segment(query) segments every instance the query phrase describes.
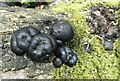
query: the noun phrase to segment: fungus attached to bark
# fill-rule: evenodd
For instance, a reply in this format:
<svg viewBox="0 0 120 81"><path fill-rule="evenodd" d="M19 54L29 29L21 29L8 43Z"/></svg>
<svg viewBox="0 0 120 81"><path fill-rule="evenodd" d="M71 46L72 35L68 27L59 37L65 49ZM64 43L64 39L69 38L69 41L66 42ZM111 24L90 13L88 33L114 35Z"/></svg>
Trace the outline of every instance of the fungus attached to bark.
<svg viewBox="0 0 120 81"><path fill-rule="evenodd" d="M78 59L76 55L68 46L64 46L65 43L69 41L73 38L74 34L72 27L68 22L64 21L60 21L53 25L52 29L51 31L52 35L44 33L41 33L40 31L33 27L25 27L15 31L12 36L11 39L11 51L15 53L17 55L24 55L26 52L26 56L32 60L32 61L39 62L44 62L48 61L51 56L52 56L54 52L55 53L55 57L56 56L53 61L53 65L57 68L62 66L63 63L69 66L70 67L71 67L76 64L77 60Z"/></svg>
<svg viewBox="0 0 120 81"><path fill-rule="evenodd" d="M40 33L39 30L35 29L37 28L31 27L26 27L22 28L18 30L16 30L13 34L11 38L11 51L15 53L17 55L24 55L25 53L26 52L27 52L28 47L31 40L33 36L34 36Z"/></svg>
<svg viewBox="0 0 120 81"><path fill-rule="evenodd" d="M44 61L49 59L50 55L51 57L56 48L56 42L55 38L51 35L45 34L37 34L39 35L35 35L32 39L29 45L28 52L27 51L27 56L32 60L38 62L44 62Z"/></svg>
<svg viewBox="0 0 120 81"><path fill-rule="evenodd" d="M58 39L56 40L61 40L67 42L65 41L69 41L73 38L74 34L72 27L73 26L69 25L71 24L65 21L60 21L56 23L55 23L52 28L51 31L52 34L56 36L55 37Z"/></svg>

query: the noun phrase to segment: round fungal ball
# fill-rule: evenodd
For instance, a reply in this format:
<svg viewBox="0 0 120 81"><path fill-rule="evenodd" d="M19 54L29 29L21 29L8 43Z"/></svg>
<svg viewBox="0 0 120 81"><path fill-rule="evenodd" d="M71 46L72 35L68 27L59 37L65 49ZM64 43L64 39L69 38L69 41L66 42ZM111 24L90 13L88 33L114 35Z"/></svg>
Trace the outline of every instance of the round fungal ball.
<svg viewBox="0 0 120 81"><path fill-rule="evenodd" d="M77 60L78 60L77 55L73 53L74 54L71 54L68 56L66 66L67 64L70 68L71 67L76 64Z"/></svg>
<svg viewBox="0 0 120 81"><path fill-rule="evenodd" d="M113 47L112 43L108 41L104 41L103 45L104 45L105 50L112 50L113 48Z"/></svg>
<svg viewBox="0 0 120 81"><path fill-rule="evenodd" d="M67 61L67 57L68 55L64 47L60 47L57 49L56 56L56 57L60 57L64 63Z"/></svg>
<svg viewBox="0 0 120 81"><path fill-rule="evenodd" d="M17 55L24 55L28 48L30 42L33 36L34 36L40 33L39 30L35 29L37 28L31 27L25 27L20 29L19 29L14 32L11 38L11 51L13 52Z"/></svg>
<svg viewBox="0 0 120 81"><path fill-rule="evenodd" d="M32 60L38 62L43 62L49 59L50 55L51 57L56 48L56 42L55 38L51 35L45 34L37 34L39 35L35 35L32 39L29 45L28 52L27 51L27 56Z"/></svg>
<svg viewBox="0 0 120 81"><path fill-rule="evenodd" d="M65 21L60 21L56 23L55 23L52 28L51 31L52 34L56 36L55 37L58 39L56 40L69 41L73 38L74 34L72 27L73 26L69 25L71 24Z"/></svg>
<svg viewBox="0 0 120 81"><path fill-rule="evenodd" d="M53 64L56 68L57 68L61 67L63 63L61 58L57 57L55 59L54 57Z"/></svg>

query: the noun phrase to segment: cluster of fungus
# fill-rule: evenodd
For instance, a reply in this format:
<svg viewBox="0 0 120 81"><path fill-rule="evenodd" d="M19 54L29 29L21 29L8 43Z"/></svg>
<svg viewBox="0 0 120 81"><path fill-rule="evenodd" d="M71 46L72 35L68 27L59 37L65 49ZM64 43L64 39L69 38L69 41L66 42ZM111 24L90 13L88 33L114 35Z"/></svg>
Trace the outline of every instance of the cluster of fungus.
<svg viewBox="0 0 120 81"><path fill-rule="evenodd" d="M55 23L52 28L51 30L51 34L55 36L56 37L57 47L55 54L56 57L55 57L53 61L53 65L56 67L58 67L62 66L63 63L69 66L70 67L71 67L76 64L77 60L78 59L76 55L70 48L70 47L65 45L66 43L66 42L70 41L73 37L74 36L74 32L71 25L67 22L61 21L56 23Z"/></svg>
<svg viewBox="0 0 120 81"><path fill-rule="evenodd" d="M39 62L44 62L54 55L56 57L53 60L53 65L57 68L61 67L63 63L68 66L71 67L76 64L78 58L77 57L77 56L67 44L66 46L66 42L70 41L73 38L74 34L72 27L69 23L70 22L64 21L57 21L59 22L55 23L51 29L51 33L50 34L42 33L37 29L33 27L26 27L16 30L13 34L11 38L11 51L15 53L16 55L20 56L26 54L26 56L32 60L32 61Z"/></svg>

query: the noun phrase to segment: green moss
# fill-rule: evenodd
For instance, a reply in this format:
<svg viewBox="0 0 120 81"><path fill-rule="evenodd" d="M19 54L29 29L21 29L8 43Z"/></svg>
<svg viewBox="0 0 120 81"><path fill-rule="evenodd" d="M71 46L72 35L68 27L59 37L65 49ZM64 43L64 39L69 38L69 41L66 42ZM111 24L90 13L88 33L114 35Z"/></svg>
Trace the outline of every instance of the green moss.
<svg viewBox="0 0 120 81"><path fill-rule="evenodd" d="M114 1L111 1L109 0L105 2L104 1L102 2L99 0L92 0L92 2L91 2L88 0L86 0L84 3L84 0L77 0L77 2L60 3L51 8L51 10L58 12L64 12L70 15L70 17L65 19L69 21L72 25L75 33L75 35L74 39L70 42L70 46L74 51L77 55L78 56L78 60L77 65L71 68L67 66L63 65L61 68L55 69L54 70L52 74L55 79L69 78L76 79L92 79L96 78L107 79L117 79L118 77L118 73L119 71L118 66L118 62L120 55L120 42L119 44L120 39L116 40L113 44L114 44L114 47L112 51L105 51L103 47L100 43L100 40L99 40L95 37L92 35L91 34L92 39L89 38L89 28L86 21L87 11L92 5L97 4L103 4L109 6L114 6L118 5L118 0ZM83 44L83 43L87 42L90 42L94 50L92 53L88 53L84 51Z"/></svg>

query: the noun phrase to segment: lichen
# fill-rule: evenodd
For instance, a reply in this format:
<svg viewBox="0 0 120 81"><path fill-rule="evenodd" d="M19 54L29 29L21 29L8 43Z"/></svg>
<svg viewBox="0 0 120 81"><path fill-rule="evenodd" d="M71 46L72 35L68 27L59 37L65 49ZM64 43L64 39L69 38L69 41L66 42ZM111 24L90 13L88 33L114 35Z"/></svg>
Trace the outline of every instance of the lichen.
<svg viewBox="0 0 120 81"><path fill-rule="evenodd" d="M109 6L117 6L120 1L120 0L111 1L109 0L108 1L102 0L104 1L96 0L92 0L91 2L88 0L85 1L81 0L77 0L77 2L74 2L60 3L52 7L51 8L52 11L60 12L64 12L71 16L67 18L64 20L68 20L71 24L73 27L75 34L74 38L73 39L69 44L70 46L74 51L77 55L78 56L78 60L76 66L72 67L68 67L64 65L60 68L58 69L54 69L52 74L53 78L58 79L66 78L67 79L71 78L74 79L117 79L120 73L118 73L120 69L118 68L120 64L119 65L120 53L120 38L115 40L113 44L114 45L113 50L109 51L106 51L102 45L101 46L101 41L94 36L95 35L90 35L89 30L89 28L86 21L87 13L91 6L95 4L101 4ZM83 44L85 43L88 42L91 44L92 48L94 51L90 53L86 53L88 52L84 51ZM120 17L119 18L120 20Z"/></svg>

